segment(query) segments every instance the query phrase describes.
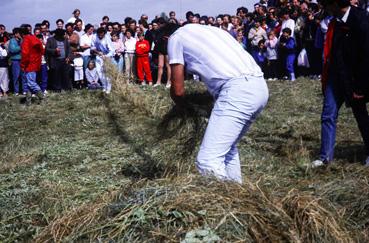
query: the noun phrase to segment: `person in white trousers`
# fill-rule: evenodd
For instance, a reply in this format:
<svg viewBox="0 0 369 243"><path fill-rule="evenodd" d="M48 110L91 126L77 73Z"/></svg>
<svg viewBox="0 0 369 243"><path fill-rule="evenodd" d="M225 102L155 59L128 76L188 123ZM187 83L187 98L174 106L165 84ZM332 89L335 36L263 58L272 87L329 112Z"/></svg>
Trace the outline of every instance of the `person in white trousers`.
<svg viewBox="0 0 369 243"><path fill-rule="evenodd" d="M183 98L185 94L184 83L185 66L189 72L199 75L214 98L215 103L196 161L196 166L201 174L214 176L222 180L228 180L242 183L241 169L237 143L248 130L250 126L266 105L269 94L268 89L261 70L254 60L239 44L230 34L218 28L194 24L188 24L178 29L175 25L168 24L162 29L169 37L168 46L169 62L171 66L172 76L171 97L179 107L184 105Z"/></svg>

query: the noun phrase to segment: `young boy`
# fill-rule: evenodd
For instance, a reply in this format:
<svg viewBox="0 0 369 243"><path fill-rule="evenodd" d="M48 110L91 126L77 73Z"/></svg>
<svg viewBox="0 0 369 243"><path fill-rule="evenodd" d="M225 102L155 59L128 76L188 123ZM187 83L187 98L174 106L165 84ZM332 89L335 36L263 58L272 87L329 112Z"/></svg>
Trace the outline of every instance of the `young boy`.
<svg viewBox="0 0 369 243"><path fill-rule="evenodd" d="M290 77L290 81L295 81L294 63L295 61L296 55L295 51L296 47L296 43L294 38L291 36L292 32L290 28L284 28L282 31L282 35L280 39L280 45L283 51L285 52L286 56L286 68L288 73Z"/></svg>
<svg viewBox="0 0 369 243"><path fill-rule="evenodd" d="M264 40L260 40L258 43L257 50L258 51L254 52L254 58L256 62L260 67L265 74L266 55L265 45L265 41Z"/></svg>
<svg viewBox="0 0 369 243"><path fill-rule="evenodd" d="M148 41L144 39L144 37L142 33L138 33L138 40L136 44L136 57L137 73L138 79L142 86L146 84L144 78L145 75L147 81L150 86L152 85L152 77L150 67L149 55L150 49L150 45Z"/></svg>
<svg viewBox="0 0 369 243"><path fill-rule="evenodd" d="M267 68L267 73L268 81L272 81L277 80L277 69L278 65L277 60L277 46L278 40L275 35L274 31L270 31L268 35L268 39L266 42L266 48Z"/></svg>

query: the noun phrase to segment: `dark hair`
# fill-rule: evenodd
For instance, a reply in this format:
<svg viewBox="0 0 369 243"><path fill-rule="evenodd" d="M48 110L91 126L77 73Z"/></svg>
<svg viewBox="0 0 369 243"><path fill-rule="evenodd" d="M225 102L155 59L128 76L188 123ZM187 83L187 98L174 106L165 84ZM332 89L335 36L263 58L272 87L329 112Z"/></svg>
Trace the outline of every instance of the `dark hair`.
<svg viewBox="0 0 369 243"><path fill-rule="evenodd" d="M72 27L73 29L74 25L75 24L69 23L68 22L65 26L65 29L69 28L67 27Z"/></svg>
<svg viewBox="0 0 369 243"><path fill-rule="evenodd" d="M248 9L247 8L242 6L243 7L239 7L237 10L237 14L239 14L241 11L245 13L246 15L248 13Z"/></svg>
<svg viewBox="0 0 369 243"><path fill-rule="evenodd" d="M101 34L102 33L106 34L106 32L105 28L101 27L100 26L97 30L97 34Z"/></svg>
<svg viewBox="0 0 369 243"><path fill-rule="evenodd" d="M174 11L170 11L169 14L169 16L173 14L175 14L175 12Z"/></svg>
<svg viewBox="0 0 369 243"><path fill-rule="evenodd" d="M132 34L130 35L133 36L135 35L135 32L129 29L125 32L125 36L128 32Z"/></svg>
<svg viewBox="0 0 369 243"><path fill-rule="evenodd" d="M111 33L111 37L115 36L119 37L119 32L114 31Z"/></svg>
<svg viewBox="0 0 369 243"><path fill-rule="evenodd" d="M194 13L192 11L188 11L186 14L186 19L189 19L190 16L194 16Z"/></svg>
<svg viewBox="0 0 369 243"><path fill-rule="evenodd" d="M21 29L19 28L14 28L12 31L13 35L20 33L21 33ZM1 24L0 27L2 27Z"/></svg>
<svg viewBox="0 0 369 243"><path fill-rule="evenodd" d="M86 32L91 28L94 26L91 24L87 24L85 27L84 32Z"/></svg>
<svg viewBox="0 0 369 243"><path fill-rule="evenodd" d="M350 6L350 0L321 0L319 2L324 6L322 7L327 7L325 6L330 5L334 3L338 3L337 4L340 8L344 8Z"/></svg>
<svg viewBox="0 0 369 243"><path fill-rule="evenodd" d="M47 20L43 20L41 24L44 25L48 25L46 26L50 27L50 22Z"/></svg>
<svg viewBox="0 0 369 243"><path fill-rule="evenodd" d="M54 32L55 39L60 40L64 39L64 36L66 32L64 29L56 29Z"/></svg>
<svg viewBox="0 0 369 243"><path fill-rule="evenodd" d="M144 36L144 34L142 33L138 33L137 36L138 38Z"/></svg>
<svg viewBox="0 0 369 243"><path fill-rule="evenodd" d="M39 34L35 36L39 39L43 39L43 35L41 34Z"/></svg>
<svg viewBox="0 0 369 243"><path fill-rule="evenodd" d="M78 20L77 18L74 23L76 26L78 22L79 24L79 21L82 25L83 21L82 20L78 18Z"/></svg>
<svg viewBox="0 0 369 243"><path fill-rule="evenodd" d="M28 26L23 25L20 29L20 33L23 35L27 35L31 33L30 32L28 28Z"/></svg>
<svg viewBox="0 0 369 243"><path fill-rule="evenodd" d="M56 24L60 22L62 22L63 25L64 23L65 22L61 19L57 19L59 20L56 20Z"/></svg>
<svg viewBox="0 0 369 243"><path fill-rule="evenodd" d="M156 21L157 23L163 25L161 24L165 24L168 22L162 17L160 17L156 19Z"/></svg>
<svg viewBox="0 0 369 243"><path fill-rule="evenodd" d="M258 42L258 46L261 44L265 44L265 40L263 39L262 39Z"/></svg>
<svg viewBox="0 0 369 243"><path fill-rule="evenodd" d="M106 19L110 20L111 19L107 16L103 16L102 20Z"/></svg>
<svg viewBox="0 0 369 243"><path fill-rule="evenodd" d="M286 33L290 35L292 34L292 30L289 28L284 28L282 31L282 33Z"/></svg>
<svg viewBox="0 0 369 243"><path fill-rule="evenodd" d="M41 23L36 23L34 27L35 28L41 28L42 23L41 25Z"/></svg>
<svg viewBox="0 0 369 243"><path fill-rule="evenodd" d="M5 28L5 25L1 24L0 23L0 28Z"/></svg>

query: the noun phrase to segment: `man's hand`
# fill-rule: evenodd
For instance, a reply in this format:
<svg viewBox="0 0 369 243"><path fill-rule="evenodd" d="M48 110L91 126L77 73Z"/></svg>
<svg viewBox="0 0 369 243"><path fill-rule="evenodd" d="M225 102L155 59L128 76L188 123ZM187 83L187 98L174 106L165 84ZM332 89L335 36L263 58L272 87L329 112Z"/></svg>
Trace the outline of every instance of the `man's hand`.
<svg viewBox="0 0 369 243"><path fill-rule="evenodd" d="M185 92L184 85L184 65L180 64L171 64L171 96L172 100L176 103L178 109L181 110L185 106L184 101L184 96Z"/></svg>
<svg viewBox="0 0 369 243"><path fill-rule="evenodd" d="M353 93L353 99L356 100L360 100L365 98L365 96L363 95L358 94L354 92Z"/></svg>

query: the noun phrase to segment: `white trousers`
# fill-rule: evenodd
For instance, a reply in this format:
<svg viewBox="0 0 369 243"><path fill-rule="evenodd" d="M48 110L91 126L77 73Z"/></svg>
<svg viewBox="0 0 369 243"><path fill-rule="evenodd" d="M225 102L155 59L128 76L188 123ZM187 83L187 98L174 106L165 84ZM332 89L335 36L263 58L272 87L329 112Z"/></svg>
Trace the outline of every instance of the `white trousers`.
<svg viewBox="0 0 369 243"><path fill-rule="evenodd" d="M96 62L96 69L100 80L102 84L103 88L105 91L110 92L112 87L110 80L110 78L106 76L106 71L104 65L104 61L101 57L97 56L96 59L95 64Z"/></svg>
<svg viewBox="0 0 369 243"><path fill-rule="evenodd" d="M9 83L8 68L3 67L5 68L0 68L0 89L4 92L8 92L9 88Z"/></svg>
<svg viewBox="0 0 369 243"><path fill-rule="evenodd" d="M212 175L223 180L229 180L242 183L241 169L239 155L237 147L237 143L248 130L250 126L255 120L258 115L267 104L269 94L268 89L263 77L256 77L248 76L228 80L222 87L211 114L209 121L197 158L196 165L200 173L204 175Z"/></svg>

